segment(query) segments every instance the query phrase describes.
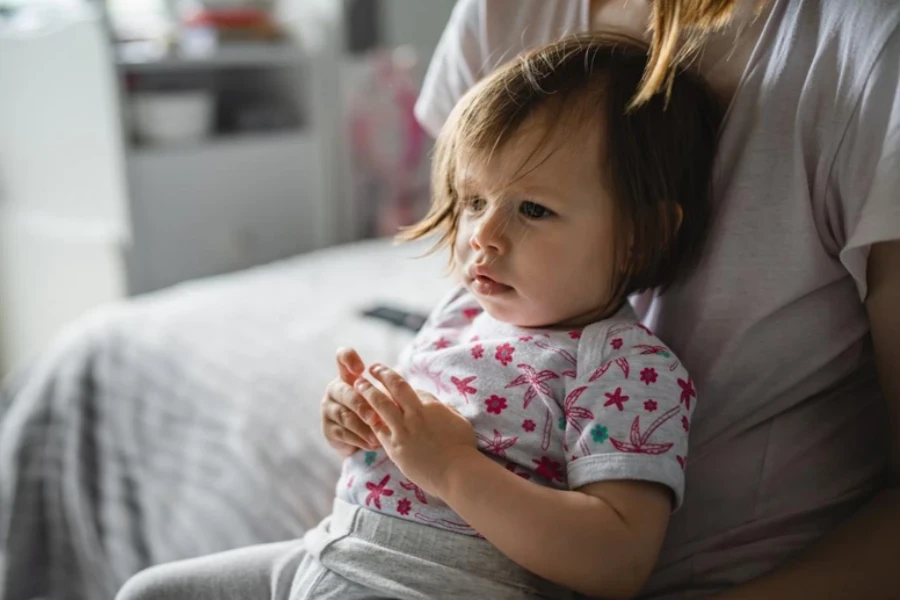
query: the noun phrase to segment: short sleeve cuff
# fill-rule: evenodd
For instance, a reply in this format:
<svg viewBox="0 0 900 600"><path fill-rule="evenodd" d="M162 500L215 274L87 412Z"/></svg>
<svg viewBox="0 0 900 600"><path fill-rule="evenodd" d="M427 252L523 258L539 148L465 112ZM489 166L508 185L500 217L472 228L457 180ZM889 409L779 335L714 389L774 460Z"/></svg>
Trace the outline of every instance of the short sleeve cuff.
<svg viewBox="0 0 900 600"><path fill-rule="evenodd" d="M673 491L673 512L679 509L683 502L685 483L684 473L680 465L674 460L661 459L661 457L641 454L598 454L584 457L569 463L567 467L568 481L570 489L576 489L589 484L603 481L624 480L635 480L659 483Z"/></svg>
<svg viewBox="0 0 900 600"><path fill-rule="evenodd" d="M886 215L881 214L876 217L868 218L861 222L857 228L857 233L850 239L845 247L840 253L840 259L842 263L854 279L861 300L865 302L867 294L867 265L870 248L872 244L900 239L900 208Z"/></svg>
<svg viewBox="0 0 900 600"><path fill-rule="evenodd" d="M423 93L418 99L414 107L414 115L417 121L424 130L433 138L437 138L446 117L445 114L434 109L434 101L428 93Z"/></svg>

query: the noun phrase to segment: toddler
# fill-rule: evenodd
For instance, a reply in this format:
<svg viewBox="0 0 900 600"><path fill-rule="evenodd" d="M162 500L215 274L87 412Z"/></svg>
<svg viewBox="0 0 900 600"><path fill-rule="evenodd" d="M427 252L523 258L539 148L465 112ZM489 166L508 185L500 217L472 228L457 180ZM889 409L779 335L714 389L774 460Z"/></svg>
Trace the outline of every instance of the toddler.
<svg viewBox="0 0 900 600"><path fill-rule="evenodd" d="M647 61L644 46L610 34L569 37L519 57L476 85L458 104L437 140L433 166L433 206L427 217L402 235L409 240L437 233L460 285L436 307L395 370L376 364L367 367L353 350L338 351L338 378L329 386L323 405L324 431L330 442L346 455L332 515L300 540L249 548L148 569L127 583L118 598L289 598L293 600L335 598L571 598L581 594L614 598L636 595L654 567L670 515L682 503L691 416L698 399L691 377L670 348L639 323L627 300L630 294L677 285L698 258L710 216L709 187L721 110L702 81L687 72L674 72L665 94L632 106Z"/></svg>

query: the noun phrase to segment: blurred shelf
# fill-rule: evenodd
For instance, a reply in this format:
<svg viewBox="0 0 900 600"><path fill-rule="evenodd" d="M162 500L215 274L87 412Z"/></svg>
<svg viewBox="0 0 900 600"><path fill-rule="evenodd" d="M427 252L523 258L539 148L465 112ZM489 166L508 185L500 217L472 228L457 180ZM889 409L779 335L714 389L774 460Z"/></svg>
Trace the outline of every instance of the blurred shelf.
<svg viewBox="0 0 900 600"><path fill-rule="evenodd" d="M301 48L292 44L240 43L224 44L209 54L173 54L158 58L125 51L119 49L117 63L121 70L131 73L152 73L233 68L273 68L296 67L302 65L306 57Z"/></svg>
<svg viewBox="0 0 900 600"><path fill-rule="evenodd" d="M131 195L130 213L133 221L133 257L129 259L129 291L138 293L162 288L185 280L237 270L295 255L320 247L319 212L326 208L321 181L322 163L316 136L311 133L285 133L270 135L242 135L229 138L213 138L197 145L145 148L128 154L127 165Z"/></svg>
<svg viewBox="0 0 900 600"><path fill-rule="evenodd" d="M281 129L272 131L242 132L216 134L206 139L193 143L164 145L144 144L135 144L129 147L129 156L136 158L151 156L170 156L175 157L216 155L222 152L245 151L253 152L261 148L266 149L270 148L282 149L287 146L309 146L313 144L312 133L307 129L299 126L286 129Z"/></svg>

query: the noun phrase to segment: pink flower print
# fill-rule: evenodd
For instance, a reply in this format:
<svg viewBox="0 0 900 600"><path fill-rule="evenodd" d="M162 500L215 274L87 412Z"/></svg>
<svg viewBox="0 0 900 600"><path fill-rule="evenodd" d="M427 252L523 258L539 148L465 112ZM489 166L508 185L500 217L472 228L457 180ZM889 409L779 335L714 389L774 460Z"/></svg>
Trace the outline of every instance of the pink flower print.
<svg viewBox="0 0 900 600"><path fill-rule="evenodd" d="M690 404L691 398L696 398L696 393L691 379L689 376L687 381L678 378L677 382L681 389L680 403L684 403L687 410L690 410Z"/></svg>
<svg viewBox="0 0 900 600"><path fill-rule="evenodd" d="M622 347L623 343L623 342L622 338L614 338L610 343L612 347L614 350L618 350Z"/></svg>
<svg viewBox="0 0 900 600"><path fill-rule="evenodd" d="M482 358L484 355L484 347L479 343L473 346L470 351L473 358L477 360Z"/></svg>
<svg viewBox="0 0 900 600"><path fill-rule="evenodd" d="M614 393L605 393L605 396L609 399L604 403L604 407L614 405L621 411L625 410L623 405L630 397L622 395L622 387L617 387Z"/></svg>
<svg viewBox="0 0 900 600"><path fill-rule="evenodd" d="M439 396L452 391L442 380L443 370L432 369L432 363L425 360L419 360L412 363L409 369L409 375L420 376L429 380L434 387L435 394Z"/></svg>
<svg viewBox="0 0 900 600"><path fill-rule="evenodd" d="M377 484L370 482L366 482L366 487L370 493L366 496L365 503L368 507L372 502L380 510L382 509L381 502L381 497L384 496L388 497L393 495L394 491L386 487L390 479L390 475L385 475L383 479Z"/></svg>
<svg viewBox="0 0 900 600"><path fill-rule="evenodd" d="M487 412L499 415L507 408L507 402L506 398L497 395L493 395L485 401L487 408Z"/></svg>
<svg viewBox="0 0 900 600"><path fill-rule="evenodd" d="M627 324L621 325L616 327L610 328L607 334L607 337L612 336L617 336L623 333L628 332L633 330L635 324Z"/></svg>
<svg viewBox="0 0 900 600"><path fill-rule="evenodd" d="M552 416L549 407L545 407L545 412L544 423L542 429L542 444L541 446L542 450L547 451L550 445L551 432L552 426Z"/></svg>
<svg viewBox="0 0 900 600"><path fill-rule="evenodd" d="M400 482L400 486L408 491L413 491L417 499L423 504L427 504L427 499L424 491L411 481L407 480L404 482Z"/></svg>
<svg viewBox="0 0 900 600"><path fill-rule="evenodd" d="M476 380L478 376L471 376L461 379L451 375L451 381L456 387L458 391L463 397L465 400L466 404L469 404L469 399L468 395L477 393L477 389L468 384Z"/></svg>
<svg viewBox="0 0 900 600"><path fill-rule="evenodd" d="M472 307L474 308L467 308L462 311L463 316L468 320L472 320L479 315L483 311L479 308Z"/></svg>
<svg viewBox="0 0 900 600"><path fill-rule="evenodd" d="M397 507L397 512L404 516L408 515L411 509L411 501L407 498L403 498L398 502Z"/></svg>
<svg viewBox="0 0 900 600"><path fill-rule="evenodd" d="M438 340L434 342L433 347L438 350L448 348L451 344L447 339L442 336Z"/></svg>
<svg viewBox="0 0 900 600"><path fill-rule="evenodd" d="M661 455L668 451L673 447L674 443L658 443L649 441L653 433L667 421L673 417L680 411L680 407L676 406L662 414L655 420L651 424L645 432L641 433L640 429L639 416L636 416L632 424L628 442L618 440L610 437L610 441L617 450L624 453L633 453L653 455Z"/></svg>
<svg viewBox="0 0 900 600"><path fill-rule="evenodd" d="M562 420L573 427L579 434L583 452L588 455L589 450L583 438L583 429L580 422L582 420L593 420L594 416L591 411L583 407L579 407L574 405L587 388L587 386L582 386L571 391L566 398L564 405L564 416Z"/></svg>
<svg viewBox="0 0 900 600"><path fill-rule="evenodd" d="M523 478L523 479L530 480L530 473L524 470L520 472L517 469L516 463L510 462L506 465L506 469L515 474Z"/></svg>
<svg viewBox="0 0 900 600"><path fill-rule="evenodd" d="M596 368L589 378L589 383L595 381L604 375L609 370L613 363L611 362L607 362ZM624 357L616 358L614 362L622 373L624 378L627 379L630 373L630 367L628 359Z"/></svg>
<svg viewBox="0 0 900 600"><path fill-rule="evenodd" d="M659 345L637 344L633 347L641 349L641 355L659 355L665 358L669 358L671 356L670 352L667 347Z"/></svg>
<svg viewBox="0 0 900 600"><path fill-rule="evenodd" d="M539 394L549 398L552 394L552 392L546 381L560 378L557 374L549 370L544 370L539 373L532 367L526 364L518 364L517 368L524 372L504 387L507 389L523 385L527 386L524 398L523 408L527 409L532 400Z"/></svg>
<svg viewBox="0 0 900 600"><path fill-rule="evenodd" d="M648 327L641 323L636 323L635 326L642 330L647 334L653 336L651 335L655 335L653 333Z"/></svg>
<svg viewBox="0 0 900 600"><path fill-rule="evenodd" d="M347 481L346 485L347 489L351 488L353 483L355 479L355 476L350 476Z"/></svg>
<svg viewBox="0 0 900 600"><path fill-rule="evenodd" d="M505 451L516 444L518 437L514 437L504 438L497 429L493 429L493 439L490 439L476 432L476 436L483 445L482 450L500 457L506 458Z"/></svg>
<svg viewBox="0 0 900 600"><path fill-rule="evenodd" d="M526 336L521 336L517 339L521 342L526 343L532 340L534 336L528 335L524 335Z"/></svg>
<svg viewBox="0 0 900 600"><path fill-rule="evenodd" d="M525 419L527 420L524 420L522 426L524 430L528 432L532 432L536 429L536 425L533 420L529 419Z"/></svg>
<svg viewBox="0 0 900 600"><path fill-rule="evenodd" d="M682 425L685 432L689 432L690 430L690 423L687 417L683 415L682 418Z"/></svg>
<svg viewBox="0 0 900 600"><path fill-rule="evenodd" d="M611 361L603 364L596 368L589 378L589 384L595 381L604 375L608 371L612 364Z"/></svg>
<svg viewBox="0 0 900 600"><path fill-rule="evenodd" d="M507 343L504 343L497 348L495 354L495 359L499 361L503 366L508 366L512 361L512 357L515 351L514 347Z"/></svg>
<svg viewBox="0 0 900 600"><path fill-rule="evenodd" d="M686 458L678 455L676 455L676 459L683 470L684 470L686 462Z"/></svg>
<svg viewBox="0 0 900 600"><path fill-rule="evenodd" d="M553 346L545 342L539 340L534 342L536 346L545 350L555 353L571 365L573 369L577 367L577 360L571 353L564 349ZM546 334L541 334L545 339L550 337ZM568 371L563 373L568 374Z"/></svg>
<svg viewBox="0 0 900 600"><path fill-rule="evenodd" d="M582 335L582 331L569 331L568 334L571 339L576 340L580 339Z"/></svg>
<svg viewBox="0 0 900 600"><path fill-rule="evenodd" d="M647 367L642 370L640 376L641 381L648 385L656 382L658 377L657 373L655 369L651 367Z"/></svg>
<svg viewBox="0 0 900 600"><path fill-rule="evenodd" d="M543 456L539 459L532 459L532 462L537 465L535 470L538 474L551 481L562 481L562 476L561 465L547 456Z"/></svg>
<svg viewBox="0 0 900 600"><path fill-rule="evenodd" d="M644 407L647 412L653 412L658 409L658 404L654 399L649 399L644 402Z"/></svg>

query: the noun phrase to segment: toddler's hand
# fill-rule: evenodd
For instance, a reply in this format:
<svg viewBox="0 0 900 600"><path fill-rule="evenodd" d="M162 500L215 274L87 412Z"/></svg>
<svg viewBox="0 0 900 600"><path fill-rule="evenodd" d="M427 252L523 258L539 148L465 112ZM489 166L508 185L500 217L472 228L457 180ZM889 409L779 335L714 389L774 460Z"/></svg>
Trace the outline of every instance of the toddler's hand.
<svg viewBox="0 0 900 600"><path fill-rule="evenodd" d="M359 449L374 450L380 446L376 436L362 418L372 412L365 399L352 386L366 368L355 350L342 348L336 354L339 377L329 383L321 403L322 411L322 429L327 442L344 457L350 456Z"/></svg>
<svg viewBox="0 0 900 600"><path fill-rule="evenodd" d="M456 411L426 392L416 392L397 372L376 363L369 371L387 389L387 395L362 378L356 380L355 387L365 398L373 409L365 420L375 433L389 457L404 475L426 492L440 497L440 492L447 472L457 458L477 448L475 432L471 424Z"/></svg>

